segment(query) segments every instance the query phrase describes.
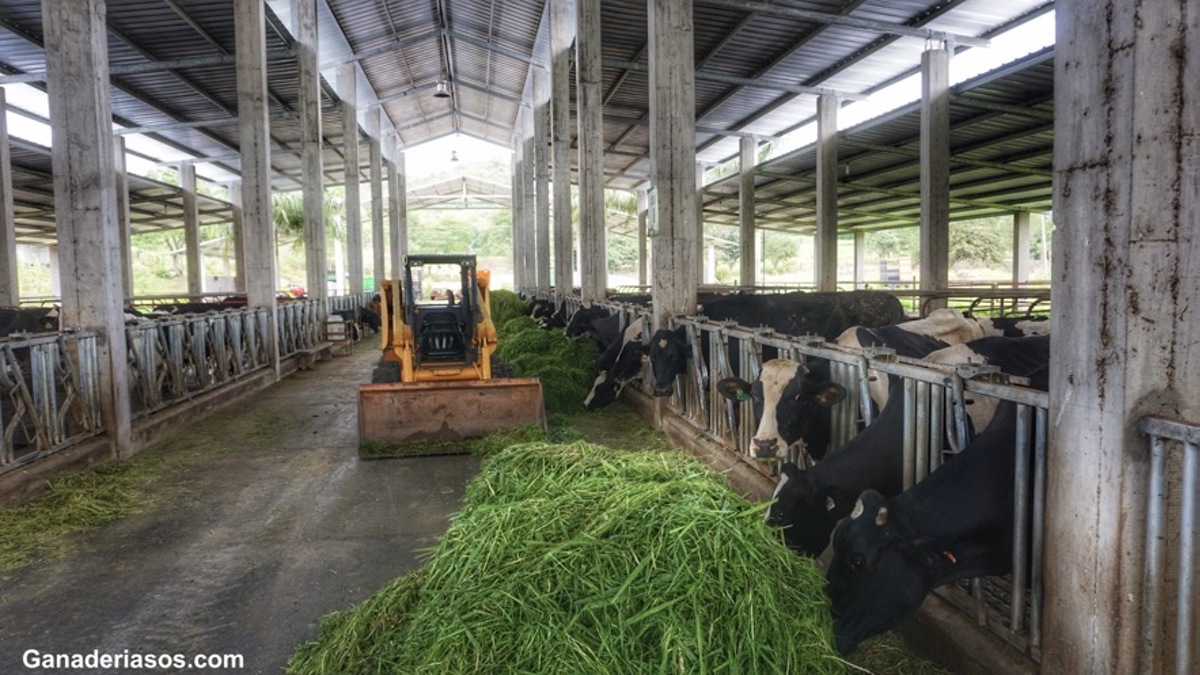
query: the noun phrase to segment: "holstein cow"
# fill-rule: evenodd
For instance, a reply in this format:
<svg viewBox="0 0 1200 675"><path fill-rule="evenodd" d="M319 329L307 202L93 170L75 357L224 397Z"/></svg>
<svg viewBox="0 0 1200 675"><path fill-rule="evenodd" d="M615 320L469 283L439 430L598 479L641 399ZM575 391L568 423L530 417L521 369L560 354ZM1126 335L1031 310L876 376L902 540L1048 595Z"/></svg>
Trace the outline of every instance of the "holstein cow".
<svg viewBox="0 0 1200 675"><path fill-rule="evenodd" d="M810 469L803 470L790 463L784 465L767 518L770 524L785 527L785 540L790 547L802 554L817 556L828 546L830 534L838 520L850 513L855 497L864 490L873 489L887 496L898 494L903 489L903 380L895 377L891 382L887 401L873 423L839 449ZM938 360L944 363L951 362L950 353L957 353L961 358L1000 366L1004 372L1027 377L1044 371L1049 361L1049 336L1028 338L988 338L948 349ZM975 430L989 425L987 404L981 401L974 415Z"/></svg>
<svg viewBox="0 0 1200 675"><path fill-rule="evenodd" d="M599 371L592 388L584 402L585 409L592 410L609 405L614 402L626 385L640 374L642 362L646 352L644 343L640 340L644 324L644 317L639 317L626 328L620 341L612 343L599 358L597 367Z"/></svg>
<svg viewBox="0 0 1200 675"><path fill-rule="evenodd" d="M1011 571L1014 493L1016 405L1004 401L986 429L961 453L955 456L909 490L888 500L874 489L862 492L848 518L839 523L833 535L833 555L828 574L827 591L831 599L837 649L843 654L852 653L865 638L889 630L914 611L933 588L964 578L1004 574Z"/></svg>
<svg viewBox="0 0 1200 675"><path fill-rule="evenodd" d="M59 330L59 309L55 307L9 307L0 309L0 337L15 333L35 333Z"/></svg>
<svg viewBox="0 0 1200 675"><path fill-rule="evenodd" d="M781 333L792 335L817 334L830 341L852 326L881 326L893 323L903 318L903 308L895 297L879 291L855 291L844 293L793 293L769 295L736 295L719 297L703 303L701 309L704 316L717 321L730 320L747 327L767 327ZM691 356L684 330L682 326L674 330L659 330L651 337L649 356L655 379L653 392L658 396L668 396L672 393L674 379L684 372L687 359Z"/></svg>

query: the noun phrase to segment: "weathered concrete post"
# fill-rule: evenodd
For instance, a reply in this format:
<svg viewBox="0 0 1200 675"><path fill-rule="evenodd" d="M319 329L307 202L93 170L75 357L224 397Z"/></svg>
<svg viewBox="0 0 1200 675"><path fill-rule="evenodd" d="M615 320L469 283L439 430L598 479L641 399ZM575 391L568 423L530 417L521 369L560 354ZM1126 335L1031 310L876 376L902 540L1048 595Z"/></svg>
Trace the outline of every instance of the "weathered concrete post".
<svg viewBox="0 0 1200 675"><path fill-rule="evenodd" d="M368 109L366 117L366 132L368 136L368 144L371 202L371 212L374 290L379 291L381 280L386 277L385 254L387 245L384 236L382 169L382 158L380 142L380 116L383 112L381 107Z"/></svg>
<svg viewBox="0 0 1200 675"><path fill-rule="evenodd" d="M1013 213L1013 282L1019 284L1028 282L1030 269L1030 233L1031 215L1027 210Z"/></svg>
<svg viewBox="0 0 1200 675"><path fill-rule="evenodd" d="M56 0L43 0L42 10L52 142L52 158L58 239L63 245L59 251L63 326L90 329L99 333L97 356L102 422L119 458L131 453L131 421L125 333L123 324L119 242L116 220L116 195L104 0L82 0L67 3Z"/></svg>
<svg viewBox="0 0 1200 675"><path fill-rule="evenodd" d="M306 292L308 297L319 300L323 312L327 301L327 249L325 220L322 115L321 109L320 74L318 66L318 37L316 0L296 0L296 50L298 69L298 100L301 140L305 255L306 259Z"/></svg>
<svg viewBox="0 0 1200 675"><path fill-rule="evenodd" d="M817 291L837 291L838 241L838 200L837 177L838 146L837 135L838 129L837 115L839 103L836 94L823 94L818 97L817 114L818 119L816 208L817 228L815 239L815 263Z"/></svg>
<svg viewBox="0 0 1200 675"><path fill-rule="evenodd" d="M571 142L570 105L571 51L575 36L576 0L550 0L551 80L551 122L553 181L554 260L556 296L561 297L572 292L574 281L573 267L574 253L570 175L571 171L570 148Z"/></svg>
<svg viewBox="0 0 1200 675"><path fill-rule="evenodd" d="M550 222L549 169L549 115L550 111L549 96L549 73L546 68L534 66L533 79L533 132L536 204L535 202L537 291L544 297L549 293L551 286Z"/></svg>
<svg viewBox="0 0 1200 675"><path fill-rule="evenodd" d="M242 183L240 178L230 182L228 187L231 206L231 233L234 245L235 269L235 289L243 294L246 290L246 280L245 271L246 267L244 227L244 218L242 204Z"/></svg>
<svg viewBox="0 0 1200 675"><path fill-rule="evenodd" d="M15 218L9 138L7 129L6 100L4 89L0 86L0 302L5 306L15 306L19 304L18 264L16 254L15 231Z"/></svg>
<svg viewBox="0 0 1200 675"><path fill-rule="evenodd" d="M200 245L199 220L196 193L196 176L194 162L181 162L178 170L182 196L183 223L184 224L188 295L196 301L204 291L203 279L204 273L203 256Z"/></svg>
<svg viewBox="0 0 1200 675"><path fill-rule="evenodd" d="M744 286L752 286L756 283L755 268L755 261L757 254L755 247L755 200L757 156L757 140L749 135L740 137L739 152L740 163L739 176L739 223L740 245L739 283ZM715 277L715 269L709 272Z"/></svg>
<svg viewBox="0 0 1200 675"><path fill-rule="evenodd" d="M541 282L538 276L539 269L538 264L537 236L536 145L534 137L533 109L526 109L522 125L524 136L522 143L524 160L522 177L523 229L523 246L526 252L525 259L527 267L527 291L531 293L537 290Z"/></svg>
<svg viewBox="0 0 1200 675"><path fill-rule="evenodd" d="M360 165L359 134L357 115L357 75L356 64L350 63L339 67L337 78L342 107L345 187L345 202L347 266L349 293L357 297L362 295L364 278L359 163Z"/></svg>
<svg viewBox="0 0 1200 675"><path fill-rule="evenodd" d="M524 152L525 146L519 135L520 124L518 120L518 133L514 134L512 162L512 186L511 201L512 237L514 272L514 288L519 293L523 293L527 290L529 272L527 264L527 253L525 246L524 190L522 184L522 177L524 173Z"/></svg>
<svg viewBox="0 0 1200 675"><path fill-rule="evenodd" d="M638 285L643 287L648 284L648 247L649 241L648 230L648 202L646 188L638 188L637 195L638 238L637 242L638 250Z"/></svg>
<svg viewBox="0 0 1200 675"><path fill-rule="evenodd" d="M133 295L131 224L129 198L129 187L126 163L126 147L124 138L118 135L114 140L114 173L116 184L117 209L116 213L119 243L121 256L120 261L123 296L126 305Z"/></svg>
<svg viewBox="0 0 1200 675"><path fill-rule="evenodd" d="M698 279L696 272L697 240L700 236L696 207L694 50L691 0L648 0L650 121L651 151L658 228L653 253L655 270L653 276L654 328L665 328L669 317L694 314Z"/></svg>
<svg viewBox="0 0 1200 675"><path fill-rule="evenodd" d="M391 270L391 279L401 279L403 272L403 259L407 255L408 233L407 196L405 155L396 136L395 161L389 164L390 242L392 263Z"/></svg>
<svg viewBox="0 0 1200 675"><path fill-rule="evenodd" d="M263 337L273 370L278 378L280 357L277 335L276 298L277 273L271 195L270 143L266 87L265 22L263 3L257 0L235 0L235 34L242 187L243 234L245 271L244 276L249 307L264 307L268 309L268 331Z"/></svg>
<svg viewBox="0 0 1200 675"><path fill-rule="evenodd" d="M585 302L603 300L606 294L607 276L606 231L604 210L602 65L600 10L600 0L578 0L576 61L579 162L579 189L581 288L581 297Z"/></svg>
<svg viewBox="0 0 1200 675"><path fill-rule="evenodd" d="M1047 588L1042 669L1045 673L1127 673L1174 672L1173 658L1147 653L1141 641L1148 443L1136 428L1143 414L1194 422L1200 420L1200 327L1195 315L1200 303L1200 164L1196 160L1200 100L1195 83L1200 81L1200 31L1193 2L1161 2L1134 6L1120 0L1066 0L1058 5L1055 75L1055 216L1053 321L1068 330L1055 331L1050 386L1051 424L1047 484L1045 583ZM1177 555L1168 541L1164 556ZM1174 583L1167 575L1153 582Z"/></svg>
<svg viewBox="0 0 1200 675"><path fill-rule="evenodd" d="M854 256L854 289L861 289L865 283L866 266L865 233L861 231L855 231L853 236Z"/></svg>
<svg viewBox="0 0 1200 675"><path fill-rule="evenodd" d="M920 134L920 183L921 205L920 240L920 289L924 291L944 291L948 288L949 250L949 51L944 48L926 50L921 57L922 85ZM945 301L935 301L924 305L931 309L945 306Z"/></svg>

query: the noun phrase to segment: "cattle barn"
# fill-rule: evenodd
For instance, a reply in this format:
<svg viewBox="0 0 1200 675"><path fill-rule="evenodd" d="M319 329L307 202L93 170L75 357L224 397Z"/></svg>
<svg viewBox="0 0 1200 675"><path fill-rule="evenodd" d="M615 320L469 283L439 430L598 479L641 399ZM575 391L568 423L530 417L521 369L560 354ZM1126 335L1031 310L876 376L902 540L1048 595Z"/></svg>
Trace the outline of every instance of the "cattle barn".
<svg viewBox="0 0 1200 675"><path fill-rule="evenodd" d="M676 444L724 472L736 489L764 501L804 458L794 447L770 462L754 458L755 411L717 391L727 377L753 384L771 358L820 367L841 394L825 399L832 453L881 413L869 385L886 376L902 422L894 452L908 489L970 445L972 400L990 397L1016 426L1016 459L1001 574L956 580L930 593L899 629L914 649L958 672L1200 672L1200 544L1200 99L1200 2L1095 0L644 0L0 0L0 301L16 329L0 343L0 503L11 509L41 493L48 479L128 458L172 433L200 448L238 401L269 400L281 411L315 403L286 391L334 391L332 349L353 344L345 319L370 302L374 280L399 277L410 240L409 212L472 198L511 212L514 291L561 308L602 307L645 342L659 330L673 331L688 356L669 391L656 391L649 364L618 393ZM245 484L193 534L166 526L150 533L116 523L76 541L72 561L97 548L120 552L113 567L28 566L1 579L0 669L12 672L24 653L227 649L248 634L282 648L247 670L274 671L323 614L361 600L416 560L370 549L364 523L444 522L464 481L432 470L402 489L302 448L287 457L270 455L271 428L222 430L262 442L254 454L221 458ZM926 363L882 346L844 347L824 336L771 330L779 314L711 320L698 311L698 296L869 290L895 294L913 319L950 308L976 316L1044 315L1054 327L1044 392L985 363ZM511 152L511 186L470 177L422 185L407 180L406 155L426 143L465 137ZM1012 220L1012 279L980 285L950 283L951 222L1000 216ZM155 232L181 232L188 291L175 299L137 295L130 237ZM301 193L307 296L281 300L272 197ZM920 233L913 284L866 282L866 238L907 226ZM764 232L811 241L813 278L802 287L774 288L763 277ZM206 289L200 228L230 225L236 256L233 292ZM302 509L345 519L315 539L279 546L296 510L262 501L306 494ZM43 250L53 273L53 298L23 294L17 245ZM608 284L610 241L636 241L638 288ZM1030 284L1030 239L1053 213L1051 283ZM344 247L325 243L326 187L345 189ZM248 541L219 540L251 558L218 557L212 548L232 522L265 527ZM177 598L145 574L189 562L204 573L183 572ZM338 431L319 417L349 410L353 401L326 400L308 416L313 435ZM732 282L717 284L715 246L733 246L740 262ZM606 191L626 192L639 206L629 217L606 208ZM165 304L181 312L157 319L130 317L125 309ZM312 581L303 599L282 601L290 573ZM972 516L971 490L958 488L946 511ZM867 516L884 526L889 495L871 494ZM319 489L292 473L309 464L325 476ZM385 576L363 576L372 559L401 565ZM200 467L193 499L217 485ZM427 547L440 532L432 525L412 535ZM144 168L178 170L173 185ZM425 503L447 502L438 517L423 512ZM956 562L951 541L935 557Z"/></svg>

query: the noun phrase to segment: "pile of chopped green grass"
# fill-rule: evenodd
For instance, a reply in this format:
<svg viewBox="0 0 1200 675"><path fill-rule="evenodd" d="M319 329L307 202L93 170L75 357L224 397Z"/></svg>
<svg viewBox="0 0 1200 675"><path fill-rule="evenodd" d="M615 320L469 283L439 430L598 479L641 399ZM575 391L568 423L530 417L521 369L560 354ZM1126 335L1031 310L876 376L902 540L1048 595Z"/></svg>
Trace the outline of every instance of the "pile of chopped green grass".
<svg viewBox="0 0 1200 675"><path fill-rule="evenodd" d="M496 324L498 336L501 344L505 342L507 338L524 331L529 330L539 329L538 322L530 317L523 316L510 319L502 324Z"/></svg>
<svg viewBox="0 0 1200 675"><path fill-rule="evenodd" d="M592 340L567 338L562 330L541 330L532 320L517 319L504 326L496 353L497 359L512 369L513 375L519 377L537 377L542 384L546 410L550 412L566 413L583 411L583 403L593 383L592 373L599 351Z"/></svg>
<svg viewBox="0 0 1200 675"><path fill-rule="evenodd" d="M515 293L508 290L498 289L489 291L489 306L494 325L498 327L514 318L527 316L527 310L524 301Z"/></svg>
<svg viewBox="0 0 1200 675"><path fill-rule="evenodd" d="M132 460L106 463L94 469L50 480L46 493L30 503L0 510L0 571L15 569L33 560L63 555L68 549L66 535L85 531L142 510L152 502L144 488L165 470L167 462L160 457L144 456Z"/></svg>
<svg viewBox="0 0 1200 675"><path fill-rule="evenodd" d="M300 647L287 668L293 673L437 673L458 672L585 673L743 672L832 673L847 669L831 647L832 628L822 578L811 561L789 552L762 520L762 509L738 497L702 465L677 453L623 452L579 442L568 445L526 444L507 448L487 458L481 474L467 490L465 505L423 569L393 583L360 606L325 619L317 639Z"/></svg>

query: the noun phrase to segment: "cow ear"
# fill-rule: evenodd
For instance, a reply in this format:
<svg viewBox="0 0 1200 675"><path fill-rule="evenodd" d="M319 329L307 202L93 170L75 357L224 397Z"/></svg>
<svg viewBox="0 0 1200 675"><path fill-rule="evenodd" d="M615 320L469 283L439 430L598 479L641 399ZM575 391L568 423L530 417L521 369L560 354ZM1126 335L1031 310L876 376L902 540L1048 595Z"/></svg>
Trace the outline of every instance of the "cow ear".
<svg viewBox="0 0 1200 675"><path fill-rule="evenodd" d="M840 385L834 382L826 382L817 386L811 394L811 399L819 405L827 407L840 402L846 398L846 390Z"/></svg>
<svg viewBox="0 0 1200 675"><path fill-rule="evenodd" d="M721 395L733 401L745 401L751 399L750 389L752 385L744 380L734 377L721 379L717 384L717 388Z"/></svg>

